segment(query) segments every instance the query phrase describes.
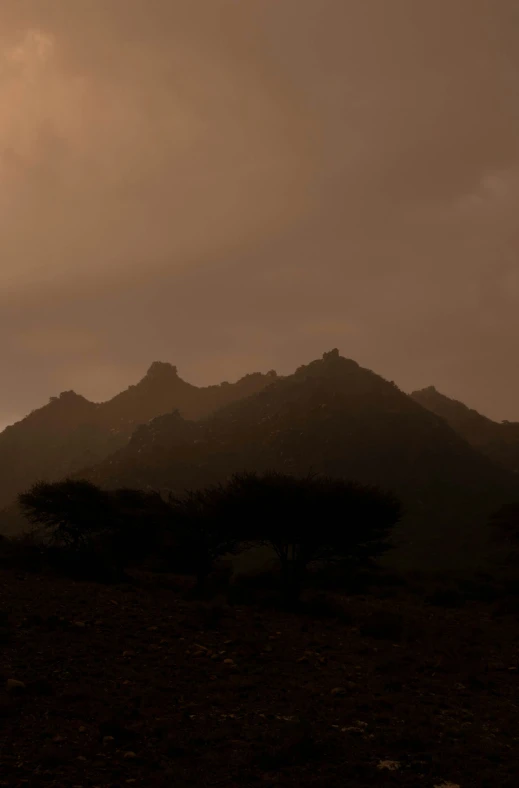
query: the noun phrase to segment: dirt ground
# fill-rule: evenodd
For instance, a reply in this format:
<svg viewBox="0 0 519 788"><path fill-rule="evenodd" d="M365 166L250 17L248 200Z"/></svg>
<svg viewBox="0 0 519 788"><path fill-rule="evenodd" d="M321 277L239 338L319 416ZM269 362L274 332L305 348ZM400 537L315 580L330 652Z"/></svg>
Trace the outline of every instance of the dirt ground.
<svg viewBox="0 0 519 788"><path fill-rule="evenodd" d="M343 599L339 620L325 616L317 605L312 613L295 614L252 606L190 601L165 582L142 580L137 586L108 586L4 570L0 574L0 785L12 788L46 785L53 788L226 786L362 787L367 786L506 788L519 785L519 615L489 604L469 603L458 609L442 609L403 595L388 599L359 596Z"/></svg>

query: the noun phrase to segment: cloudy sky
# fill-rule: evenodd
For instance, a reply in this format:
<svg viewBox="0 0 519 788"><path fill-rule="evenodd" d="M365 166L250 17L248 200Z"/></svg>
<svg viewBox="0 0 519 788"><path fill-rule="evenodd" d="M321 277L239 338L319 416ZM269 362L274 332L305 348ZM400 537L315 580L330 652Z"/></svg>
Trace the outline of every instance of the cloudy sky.
<svg viewBox="0 0 519 788"><path fill-rule="evenodd" d="M1 0L0 15L0 427L69 388L101 401L138 380L153 360L171 361L186 380L202 385L274 368L283 375L333 347L409 390L430 384L497 419L519 420L519 7L516 0L66 0Z"/></svg>

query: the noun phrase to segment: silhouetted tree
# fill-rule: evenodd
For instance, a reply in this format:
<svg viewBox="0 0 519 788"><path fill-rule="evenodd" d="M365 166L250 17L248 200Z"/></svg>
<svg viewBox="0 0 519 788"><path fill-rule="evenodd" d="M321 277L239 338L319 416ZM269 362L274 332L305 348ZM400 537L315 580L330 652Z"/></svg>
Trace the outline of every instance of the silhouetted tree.
<svg viewBox="0 0 519 788"><path fill-rule="evenodd" d="M106 515L108 522L102 536L103 547L110 553L112 562L122 570L130 564L140 564L152 554L159 551L168 522L168 506L158 492L126 488L121 488L116 490L106 492Z"/></svg>
<svg viewBox="0 0 519 788"><path fill-rule="evenodd" d="M50 542L74 550L84 549L95 534L104 531L109 523L110 511L106 493L89 481L68 479L60 482L50 483L41 481L36 483L27 491L18 496L19 505L30 523L46 533Z"/></svg>
<svg viewBox="0 0 519 788"><path fill-rule="evenodd" d="M88 481L68 479L57 483L39 482L19 497L19 503L28 520L41 532L45 534L45 539L71 568L75 566L83 570L87 568L122 578L129 563L140 563L154 550L158 549L167 521L167 506L158 493L124 488L113 491L104 491Z"/></svg>
<svg viewBox="0 0 519 788"><path fill-rule="evenodd" d="M215 561L222 556L239 552L244 546L238 532L228 514L230 501L228 489L221 485L200 490L188 491L182 496L169 494L168 498L170 533L173 543L173 558L176 565L193 572L196 576L199 590L203 587L214 566Z"/></svg>
<svg viewBox="0 0 519 788"><path fill-rule="evenodd" d="M312 476L298 478L274 472L261 475L247 473L234 475L226 489L226 503L221 516L226 516L231 530L242 534L242 538L271 547L278 556L286 595L293 601L298 600L308 565L316 561L347 560L355 564L379 556L389 548L389 534L402 515L402 505L395 496L378 488L332 478Z"/></svg>

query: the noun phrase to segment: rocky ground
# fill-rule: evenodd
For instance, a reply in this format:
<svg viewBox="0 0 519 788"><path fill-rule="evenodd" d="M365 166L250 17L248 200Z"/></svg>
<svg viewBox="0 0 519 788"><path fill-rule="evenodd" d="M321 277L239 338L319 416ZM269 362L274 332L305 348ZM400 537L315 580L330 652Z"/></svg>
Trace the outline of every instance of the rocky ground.
<svg viewBox="0 0 519 788"><path fill-rule="evenodd" d="M296 615L248 605L190 602L166 582L142 578L138 586L112 587L3 570L0 574L0 785L16 788L45 785L53 788L226 786L356 787L366 786L505 788L519 785L518 666L518 615L502 607L471 602L458 609L434 608L408 596L347 598L336 608L328 602L315 603L312 610Z"/></svg>

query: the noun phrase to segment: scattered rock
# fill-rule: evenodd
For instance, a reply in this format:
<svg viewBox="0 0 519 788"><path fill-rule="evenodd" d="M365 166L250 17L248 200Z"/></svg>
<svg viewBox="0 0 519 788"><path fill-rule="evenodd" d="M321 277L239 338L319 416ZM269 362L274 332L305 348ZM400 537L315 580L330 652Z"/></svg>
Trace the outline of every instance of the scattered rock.
<svg viewBox="0 0 519 788"><path fill-rule="evenodd" d="M357 722L353 725L341 728L341 732L345 732L362 734L366 734L366 730L368 726L367 723L360 721L355 721Z"/></svg>
<svg viewBox="0 0 519 788"><path fill-rule="evenodd" d="M99 725L99 730L100 738L102 741L106 735L112 737L119 743L126 743L127 745L135 741L137 735L135 731L127 728L117 720L107 720Z"/></svg>
<svg viewBox="0 0 519 788"><path fill-rule="evenodd" d="M128 751L124 753L124 759L134 759L137 757L135 752L132 751Z"/></svg>
<svg viewBox="0 0 519 788"><path fill-rule="evenodd" d="M26 690L26 686L24 682L14 679L8 679L6 682L6 690L11 693L16 694L22 693Z"/></svg>
<svg viewBox="0 0 519 788"><path fill-rule="evenodd" d="M438 784L433 787L435 788L460 788L460 786L461 785L450 782L443 782L445 783Z"/></svg>
<svg viewBox="0 0 519 788"><path fill-rule="evenodd" d="M70 749L62 744L59 740L55 740L44 745L39 752L39 761L47 767L55 767L72 760L73 755Z"/></svg>
<svg viewBox="0 0 519 788"><path fill-rule="evenodd" d="M396 761L392 760L383 760L378 763L377 768L381 770L397 771L400 767L400 763Z"/></svg>
<svg viewBox="0 0 519 788"><path fill-rule="evenodd" d="M346 689L343 687L337 687L331 690L331 695L334 696L342 696L346 694Z"/></svg>

